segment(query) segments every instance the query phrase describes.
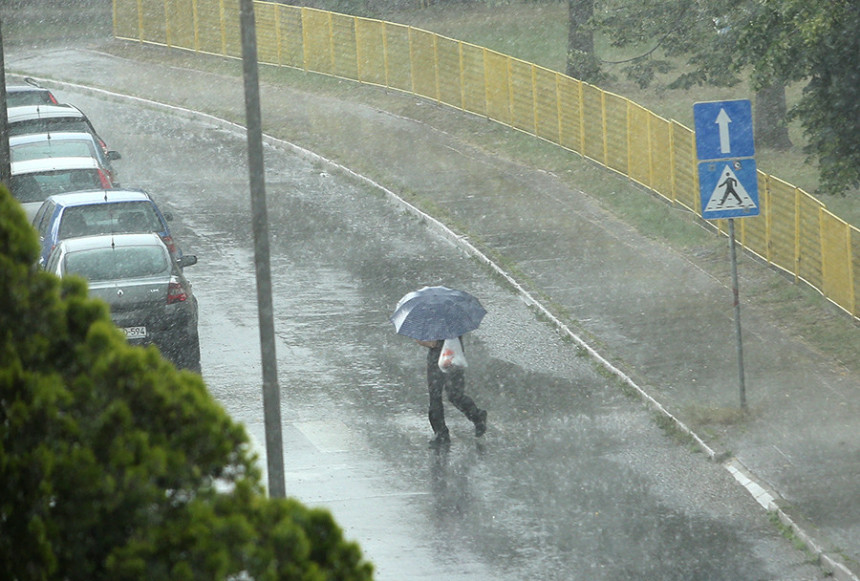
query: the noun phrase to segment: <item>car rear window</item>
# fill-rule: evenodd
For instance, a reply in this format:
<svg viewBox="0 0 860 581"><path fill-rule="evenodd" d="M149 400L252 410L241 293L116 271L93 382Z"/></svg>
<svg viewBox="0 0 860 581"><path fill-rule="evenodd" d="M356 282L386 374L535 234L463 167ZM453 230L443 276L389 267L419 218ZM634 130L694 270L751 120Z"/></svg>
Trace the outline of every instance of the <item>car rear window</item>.
<svg viewBox="0 0 860 581"><path fill-rule="evenodd" d="M22 121L17 121L9 124L9 135L12 136L36 133L61 132L90 132L89 126L84 118L45 118Z"/></svg>
<svg viewBox="0 0 860 581"><path fill-rule="evenodd" d="M25 174L23 175L13 175L10 179L10 189L14 197L23 203L28 203L44 201L49 194L44 191L40 183L34 176Z"/></svg>
<svg viewBox="0 0 860 581"><path fill-rule="evenodd" d="M63 141L43 141L16 145L10 148L11 158L12 162L55 157L96 157L96 152L94 149L92 142L88 143L84 141L61 140Z"/></svg>
<svg viewBox="0 0 860 581"><path fill-rule="evenodd" d="M146 201L135 201L84 205L66 208L61 217L58 239L63 239L87 235L129 233L163 232L163 227L152 204Z"/></svg>
<svg viewBox="0 0 860 581"><path fill-rule="evenodd" d="M57 102L53 100L49 91L35 89L33 90L22 90L8 91L6 96L7 100L7 107L12 107L32 105L51 105Z"/></svg>
<svg viewBox="0 0 860 581"><path fill-rule="evenodd" d="M167 275L171 272L168 256L164 250L156 246L109 247L77 251L66 254L64 262L64 270L66 274L78 274L93 282L99 281L154 277Z"/></svg>
<svg viewBox="0 0 860 581"><path fill-rule="evenodd" d="M21 174L11 177L10 184L13 195L22 203L42 201L50 195L70 192L78 190L99 189L103 188L98 169L93 168L83 168L79 169L50 171L26 174Z"/></svg>

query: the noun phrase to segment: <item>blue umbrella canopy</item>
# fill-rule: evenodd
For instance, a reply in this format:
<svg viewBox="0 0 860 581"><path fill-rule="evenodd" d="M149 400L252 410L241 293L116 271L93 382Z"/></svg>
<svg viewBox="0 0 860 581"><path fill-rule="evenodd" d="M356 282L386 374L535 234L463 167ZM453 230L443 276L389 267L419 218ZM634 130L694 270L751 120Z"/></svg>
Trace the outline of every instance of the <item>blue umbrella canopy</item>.
<svg viewBox="0 0 860 581"><path fill-rule="evenodd" d="M442 286L425 287L407 294L399 301L390 319L397 333L419 340L439 340L457 337L478 328L486 312L476 297L466 292Z"/></svg>

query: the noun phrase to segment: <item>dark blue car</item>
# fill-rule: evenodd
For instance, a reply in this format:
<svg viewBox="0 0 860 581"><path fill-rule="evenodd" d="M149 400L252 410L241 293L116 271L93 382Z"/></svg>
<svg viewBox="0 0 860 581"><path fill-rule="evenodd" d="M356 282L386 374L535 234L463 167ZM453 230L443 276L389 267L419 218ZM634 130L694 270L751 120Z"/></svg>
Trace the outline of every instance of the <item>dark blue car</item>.
<svg viewBox="0 0 860 581"><path fill-rule="evenodd" d="M33 218L33 226L38 230L41 244L40 265L44 265L52 250L60 240L91 235L155 232L159 235L175 258L181 257L181 251L176 247L168 225L173 216L161 212L156 203L148 193L139 189L108 189L82 191L48 196Z"/></svg>

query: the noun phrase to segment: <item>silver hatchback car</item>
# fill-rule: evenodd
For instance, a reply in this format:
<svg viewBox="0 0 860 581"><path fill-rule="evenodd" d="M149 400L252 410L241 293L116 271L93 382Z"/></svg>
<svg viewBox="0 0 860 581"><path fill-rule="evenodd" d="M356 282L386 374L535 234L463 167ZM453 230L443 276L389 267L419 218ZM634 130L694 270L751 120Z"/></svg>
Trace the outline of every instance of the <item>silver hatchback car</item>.
<svg viewBox="0 0 860 581"><path fill-rule="evenodd" d="M198 330L198 303L189 281L185 278L182 268L196 264L197 256L184 254L177 262L157 233L90 236L63 240L55 247L46 264L46 270L58 276L80 275L88 281L90 296L102 299L109 305L112 319L116 326L124 331L130 344L155 344L165 357L181 368L200 372L200 352Z"/></svg>

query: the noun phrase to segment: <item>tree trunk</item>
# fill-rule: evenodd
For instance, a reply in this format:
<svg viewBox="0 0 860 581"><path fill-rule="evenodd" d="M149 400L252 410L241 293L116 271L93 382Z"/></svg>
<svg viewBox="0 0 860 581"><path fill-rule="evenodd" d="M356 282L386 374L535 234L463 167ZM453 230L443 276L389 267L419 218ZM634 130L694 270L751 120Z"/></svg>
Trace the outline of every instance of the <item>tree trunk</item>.
<svg viewBox="0 0 860 581"><path fill-rule="evenodd" d="M791 148L792 144L790 140L786 123L787 108L786 103L785 86L779 82L756 91L754 126L755 141L757 145L781 151Z"/></svg>
<svg viewBox="0 0 860 581"><path fill-rule="evenodd" d="M594 0L568 0L569 14L569 28L566 75L588 82L595 82L600 77L600 64L594 54L593 30L588 26L589 19L593 16L594 6Z"/></svg>

